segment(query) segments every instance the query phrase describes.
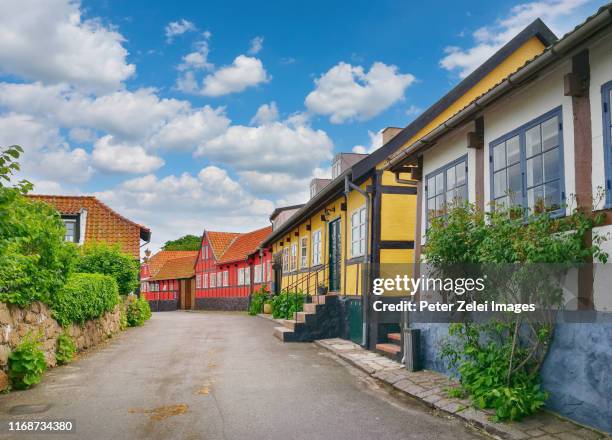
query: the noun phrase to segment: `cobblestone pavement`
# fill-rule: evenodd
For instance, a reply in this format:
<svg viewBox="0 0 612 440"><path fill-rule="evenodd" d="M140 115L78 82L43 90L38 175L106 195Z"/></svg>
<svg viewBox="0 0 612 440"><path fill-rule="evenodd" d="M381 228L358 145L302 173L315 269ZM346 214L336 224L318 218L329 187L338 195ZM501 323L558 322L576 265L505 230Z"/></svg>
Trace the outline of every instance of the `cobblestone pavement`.
<svg viewBox="0 0 612 440"><path fill-rule="evenodd" d="M595 440L612 438L546 412L525 419L519 422L507 423L495 423L490 420L492 412L473 408L467 400L449 397L447 391L451 387L456 386L457 382L440 373L425 370L417 372L410 372L399 363L378 354L371 352L348 340L336 338L316 341L316 344L331 351L342 359L368 373L373 377L402 392L427 404L433 408L445 413L449 413L478 427L497 438L516 440Z"/></svg>

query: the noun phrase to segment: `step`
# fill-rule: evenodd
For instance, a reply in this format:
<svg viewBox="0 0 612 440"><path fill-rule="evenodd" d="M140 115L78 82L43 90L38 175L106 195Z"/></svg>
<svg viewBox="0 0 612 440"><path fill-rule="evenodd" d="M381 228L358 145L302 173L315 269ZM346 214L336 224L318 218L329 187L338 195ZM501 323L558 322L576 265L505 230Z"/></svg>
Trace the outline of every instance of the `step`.
<svg viewBox="0 0 612 440"><path fill-rule="evenodd" d="M387 337L390 341L394 341L401 342L401 333L389 333L387 336Z"/></svg>
<svg viewBox="0 0 612 440"><path fill-rule="evenodd" d="M283 325L287 328L293 331L294 331L301 328L306 324L303 322L299 322L295 320L285 319L283 321Z"/></svg>
<svg viewBox="0 0 612 440"><path fill-rule="evenodd" d="M293 331L290 329L286 327L275 327L274 330L274 336L276 337L283 342L289 342L295 339L295 335Z"/></svg>
<svg viewBox="0 0 612 440"><path fill-rule="evenodd" d="M300 323L306 323L310 318L308 317L314 317L316 312L314 313L303 312L305 311L301 312L295 312L294 315L294 320Z"/></svg>
<svg viewBox="0 0 612 440"><path fill-rule="evenodd" d="M393 357L397 357L401 350L400 346L396 344L386 343L379 343L381 344L376 344L376 350L385 354Z"/></svg>
<svg viewBox="0 0 612 440"><path fill-rule="evenodd" d="M303 307L305 313L316 314L317 312L317 308L318 304L314 303L305 303Z"/></svg>

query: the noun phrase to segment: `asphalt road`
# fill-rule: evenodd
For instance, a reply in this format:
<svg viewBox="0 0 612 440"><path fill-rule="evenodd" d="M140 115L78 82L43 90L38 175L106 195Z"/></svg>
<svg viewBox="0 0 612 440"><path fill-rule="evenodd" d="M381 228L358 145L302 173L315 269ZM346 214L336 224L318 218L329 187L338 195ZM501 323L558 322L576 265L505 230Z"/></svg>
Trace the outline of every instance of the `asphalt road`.
<svg viewBox="0 0 612 440"><path fill-rule="evenodd" d="M283 344L272 336L273 322L236 313L210 313L166 312L157 314L143 327L129 330L67 366L56 368L47 373L42 383L33 389L0 396L1 438L122 439L330 439L334 440L387 439L457 440L484 438L455 421L435 416L420 404L402 400L390 395L368 376L340 362L328 353L312 344ZM59 420L72 420L77 431L72 434L55 435L47 433L35 436L30 433L7 434L7 421Z"/></svg>

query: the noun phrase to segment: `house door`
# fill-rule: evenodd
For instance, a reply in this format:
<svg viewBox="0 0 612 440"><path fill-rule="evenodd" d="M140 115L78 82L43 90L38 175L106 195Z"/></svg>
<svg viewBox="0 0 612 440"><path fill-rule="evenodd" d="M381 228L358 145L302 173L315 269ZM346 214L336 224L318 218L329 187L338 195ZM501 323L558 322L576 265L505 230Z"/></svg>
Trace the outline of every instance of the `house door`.
<svg viewBox="0 0 612 440"><path fill-rule="evenodd" d="M339 218L329 223L329 291L336 292L340 290L341 257L341 251L340 218Z"/></svg>
<svg viewBox="0 0 612 440"><path fill-rule="evenodd" d="M186 279L188 280L182 279L184 280L180 280L179 286L180 290L179 295L179 308L183 310L188 310L192 309L193 303L193 295L194 291L192 283L192 280Z"/></svg>
<svg viewBox="0 0 612 440"><path fill-rule="evenodd" d="M282 268L281 255L275 255L272 267L274 276L273 285L273 294L278 296L281 292L282 282Z"/></svg>

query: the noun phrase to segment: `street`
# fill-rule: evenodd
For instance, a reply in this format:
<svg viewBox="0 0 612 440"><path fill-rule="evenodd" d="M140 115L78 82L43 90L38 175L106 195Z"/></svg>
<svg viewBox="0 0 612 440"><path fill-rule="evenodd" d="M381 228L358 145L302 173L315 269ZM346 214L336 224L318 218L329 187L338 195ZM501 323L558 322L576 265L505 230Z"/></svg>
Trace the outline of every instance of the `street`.
<svg viewBox="0 0 612 440"><path fill-rule="evenodd" d="M42 383L29 391L19 391L0 396L0 421L4 422L0 438L151 439L419 439L454 440L484 438L458 422L430 414L428 408L393 396L364 374L340 362L313 344L284 344L272 336L273 322L239 313L164 312L155 314L145 327L130 329L68 365L48 371ZM18 420L71 420L75 425L76 433L57 435L46 433L37 437L29 433L8 434L5 422Z"/></svg>

